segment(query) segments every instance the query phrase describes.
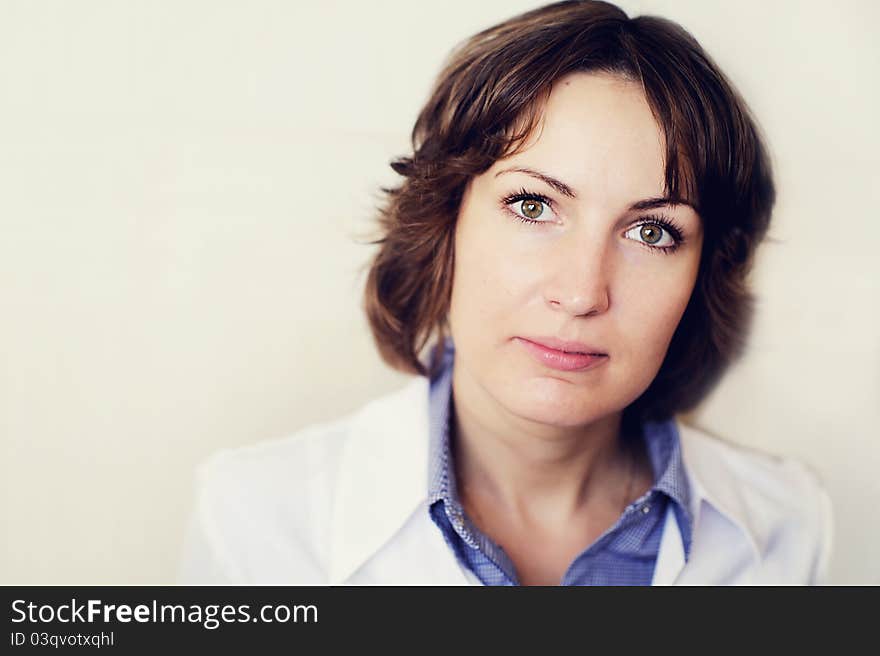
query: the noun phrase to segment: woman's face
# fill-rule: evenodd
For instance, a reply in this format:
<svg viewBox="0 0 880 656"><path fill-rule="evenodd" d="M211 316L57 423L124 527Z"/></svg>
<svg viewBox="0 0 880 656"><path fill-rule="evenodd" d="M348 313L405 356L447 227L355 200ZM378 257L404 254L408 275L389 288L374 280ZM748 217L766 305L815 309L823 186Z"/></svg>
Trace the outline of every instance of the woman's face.
<svg viewBox="0 0 880 656"><path fill-rule="evenodd" d="M544 109L543 121L522 152L498 161L484 173L473 178L465 191L456 225L454 271L449 323L456 350L455 383L457 403L462 393L478 396L481 407L490 399L520 418L557 426L581 426L625 408L645 390L657 373L695 284L703 237L701 219L694 209L684 204L632 209L634 203L664 197L664 139L639 85L607 74L574 73L557 81ZM583 342L596 356L566 358L528 342L547 338Z"/></svg>

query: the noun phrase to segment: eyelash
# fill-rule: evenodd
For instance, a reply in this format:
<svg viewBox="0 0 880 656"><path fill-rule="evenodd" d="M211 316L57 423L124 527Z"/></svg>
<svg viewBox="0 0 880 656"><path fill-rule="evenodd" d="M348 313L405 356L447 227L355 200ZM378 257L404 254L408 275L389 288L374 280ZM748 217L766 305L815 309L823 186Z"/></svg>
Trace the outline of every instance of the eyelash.
<svg viewBox="0 0 880 656"><path fill-rule="evenodd" d="M668 246L654 246L637 240L633 240L653 252L660 252L666 254L670 254L679 248L684 242L683 232L681 228L672 218L662 214L651 214L643 216L637 223L630 226L627 230L646 225L654 225L658 226L670 234L675 243ZM522 187L518 192L508 195L502 199L502 209L524 224L535 224L548 223L545 221L535 220L524 217L513 211L510 206L514 203L529 200L533 200L545 204L555 211L555 203L545 195L529 191Z"/></svg>

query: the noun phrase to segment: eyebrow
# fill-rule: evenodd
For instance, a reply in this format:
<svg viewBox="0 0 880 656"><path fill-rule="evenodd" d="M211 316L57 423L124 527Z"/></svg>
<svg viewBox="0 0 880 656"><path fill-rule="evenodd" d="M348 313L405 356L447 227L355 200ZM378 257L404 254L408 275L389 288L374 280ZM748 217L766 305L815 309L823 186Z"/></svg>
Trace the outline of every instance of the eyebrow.
<svg viewBox="0 0 880 656"><path fill-rule="evenodd" d="M495 177L505 173L517 172L525 174L542 181L562 195L575 200L578 196L571 186L554 177L542 172L526 167L513 167L499 171ZM695 205L680 197L663 196L644 199L630 205L629 211L643 211L665 206L684 205L696 209Z"/></svg>

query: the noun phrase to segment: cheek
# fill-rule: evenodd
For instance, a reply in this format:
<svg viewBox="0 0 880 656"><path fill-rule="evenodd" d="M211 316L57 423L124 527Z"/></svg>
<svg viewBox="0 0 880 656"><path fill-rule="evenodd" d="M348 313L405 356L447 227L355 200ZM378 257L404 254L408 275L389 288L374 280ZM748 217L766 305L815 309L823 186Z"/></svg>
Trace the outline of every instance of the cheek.
<svg viewBox="0 0 880 656"><path fill-rule="evenodd" d="M467 322L482 323L493 317L509 316L513 312L521 310L529 293L540 276L541 264L510 239L509 235L492 224L493 217L488 216L481 222L472 217L459 225L455 241L455 260L452 295L452 311L467 312Z"/></svg>
<svg viewBox="0 0 880 656"><path fill-rule="evenodd" d="M689 266L671 271L666 271L664 275L648 276L634 276L625 287L621 297L621 305L624 310L625 318L623 322L628 328L630 348L642 358L659 366L688 303L694 283L694 274Z"/></svg>

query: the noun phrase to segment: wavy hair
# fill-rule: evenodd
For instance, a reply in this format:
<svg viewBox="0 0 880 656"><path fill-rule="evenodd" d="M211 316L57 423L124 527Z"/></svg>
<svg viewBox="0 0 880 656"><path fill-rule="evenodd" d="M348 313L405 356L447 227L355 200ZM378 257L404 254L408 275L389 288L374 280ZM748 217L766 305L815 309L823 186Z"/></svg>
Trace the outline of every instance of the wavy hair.
<svg viewBox="0 0 880 656"><path fill-rule="evenodd" d="M677 23L655 16L628 17L619 7L605 2L570 0L528 11L475 34L452 50L412 130L412 154L392 160L391 167L404 179L397 187L381 189L385 196L378 215L379 237L370 243L380 246L369 264L363 306L382 360L399 371L429 376L435 371L448 329L447 316L451 295L456 220L466 183L501 158L518 151L537 124L541 110L555 80L574 71L613 73L639 83L665 138L665 183L667 195L688 199L703 221L704 239L695 287L657 375L642 395L626 409L625 418L639 421L663 419L699 404L743 350L751 321L753 301L746 279L757 246L766 234L775 197L770 161L758 127L743 99L695 39ZM423 361L422 352L434 337L430 357Z"/></svg>

